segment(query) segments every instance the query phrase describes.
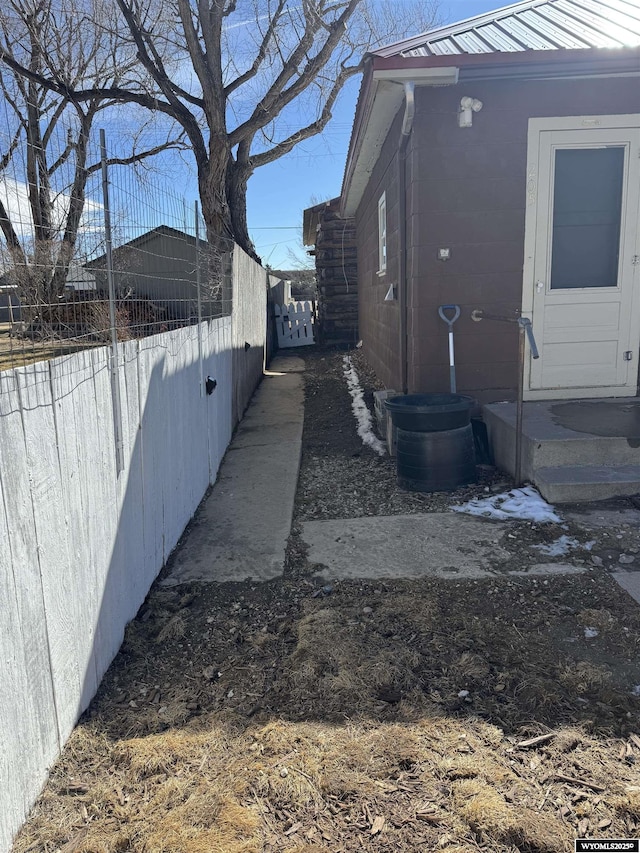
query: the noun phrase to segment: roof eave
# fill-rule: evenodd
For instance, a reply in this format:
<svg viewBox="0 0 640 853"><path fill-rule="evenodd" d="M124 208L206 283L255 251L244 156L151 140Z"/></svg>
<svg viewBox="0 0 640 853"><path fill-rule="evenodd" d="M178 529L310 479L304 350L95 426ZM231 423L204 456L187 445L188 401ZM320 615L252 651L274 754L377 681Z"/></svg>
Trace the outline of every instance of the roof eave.
<svg viewBox="0 0 640 853"><path fill-rule="evenodd" d="M477 76L470 73L476 68L479 72L493 66L502 70L502 75L512 77L514 66L521 66L525 69L531 69L531 75L539 75L541 65L544 71L551 75L566 76L565 70L570 69L572 73L577 69L584 75L585 66L591 72L588 76L602 76L613 73L636 72L640 70L640 47L619 47L611 48L596 47L590 48L558 50L529 50L506 52L492 52L473 54L468 53L412 57L392 56L372 56L373 69L380 74L400 69L419 69L457 66L465 76Z"/></svg>
<svg viewBox="0 0 640 853"><path fill-rule="evenodd" d="M402 102L404 89L401 83L412 80L416 85L444 85L472 79L550 79L640 75L640 47L625 48L592 48L556 51L551 50L417 57L387 56L374 55L370 57L361 88L347 159L341 194L341 215L352 218L356 211L391 124ZM382 93L395 83L396 97L381 98ZM439 69L442 76L435 74Z"/></svg>
<svg viewBox="0 0 640 853"><path fill-rule="evenodd" d="M386 136L404 97L404 84L411 81L417 86L442 86L455 84L458 79L458 67L452 64L435 66L424 63L407 65L405 60L396 61L387 67L378 67L378 58L372 56L363 80L351 138L341 193L341 215L347 218L353 216ZM354 196L354 178L357 178L358 185ZM363 159L367 160L363 168Z"/></svg>
<svg viewBox="0 0 640 853"><path fill-rule="evenodd" d="M323 211L331 206L337 207L341 198L337 197L307 208L303 212L303 243L306 247L315 245L317 228Z"/></svg>

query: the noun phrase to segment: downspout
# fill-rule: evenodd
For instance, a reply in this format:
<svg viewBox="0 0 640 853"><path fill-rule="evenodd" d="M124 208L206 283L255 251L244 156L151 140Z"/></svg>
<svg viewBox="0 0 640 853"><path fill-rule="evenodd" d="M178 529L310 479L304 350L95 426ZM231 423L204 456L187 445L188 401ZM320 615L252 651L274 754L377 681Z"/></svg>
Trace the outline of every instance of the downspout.
<svg viewBox="0 0 640 853"><path fill-rule="evenodd" d="M399 225L399 271L398 278L399 326L401 373L401 389L403 394L407 394L408 384L408 308L407 289L408 285L407 268L406 168L406 151L413 124L415 109L415 86L413 81L405 81L404 86L405 107L398 149Z"/></svg>

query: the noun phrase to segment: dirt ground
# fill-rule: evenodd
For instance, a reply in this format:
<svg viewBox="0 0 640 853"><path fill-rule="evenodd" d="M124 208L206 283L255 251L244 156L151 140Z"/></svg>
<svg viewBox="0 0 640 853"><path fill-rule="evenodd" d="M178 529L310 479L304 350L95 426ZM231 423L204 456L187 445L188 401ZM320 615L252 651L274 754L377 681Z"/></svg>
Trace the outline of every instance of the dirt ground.
<svg viewBox="0 0 640 853"><path fill-rule="evenodd" d="M501 473L485 467L479 485L453 494L418 495L397 488L393 461L365 449L357 435L342 370L343 353L307 350L305 421L302 465L284 578L265 584L190 585L168 590L154 585L90 708L74 732L13 850L73 853L313 853L444 851L570 851L575 837L634 838L640 836L640 676L640 607L612 581L611 567L633 569L640 546L640 530L628 521L633 501L613 502L561 526L505 522L502 542L513 555L513 569L530 566L533 545L549 543L564 533L592 546L556 560L582 566L583 574L547 577L495 575L485 580L343 581L323 588L299 533L303 520L442 511L462 500L505 488ZM369 399L377 383L358 351L351 354Z"/></svg>

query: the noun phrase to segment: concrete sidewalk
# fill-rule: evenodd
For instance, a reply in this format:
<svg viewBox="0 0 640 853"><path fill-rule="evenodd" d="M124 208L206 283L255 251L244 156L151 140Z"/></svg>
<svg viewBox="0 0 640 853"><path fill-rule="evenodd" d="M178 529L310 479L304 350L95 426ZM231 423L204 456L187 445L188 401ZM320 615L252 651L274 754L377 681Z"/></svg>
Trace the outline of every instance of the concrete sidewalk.
<svg viewBox="0 0 640 853"><path fill-rule="evenodd" d="M207 582L243 581L250 578L263 581L283 575L286 543L290 532L300 463L304 414L303 359L293 356L277 356L272 362L239 425L225 456L217 480L209 497L194 518L189 534L175 555L169 574L160 582L167 587L192 581Z"/></svg>
<svg viewBox="0 0 640 853"><path fill-rule="evenodd" d="M292 522L301 455L304 414L304 360L288 355L274 358L230 444L211 494L200 508L161 585L174 586L193 581L210 583L272 580L283 575L285 552ZM578 564L572 559L561 562L544 562L534 542L524 546L514 567L514 555L503 547L508 524L448 511L432 513L307 521L302 524L302 536L309 547L309 563L317 565L316 577L329 581L352 578L406 578L435 577L455 579L493 576L572 574L592 570L586 551L577 550ZM617 522L635 529L640 518L638 509L608 516L600 510L578 516L570 513L568 517L596 539L600 524L615 528ZM640 602L640 570L633 567L611 573L614 578L633 598Z"/></svg>

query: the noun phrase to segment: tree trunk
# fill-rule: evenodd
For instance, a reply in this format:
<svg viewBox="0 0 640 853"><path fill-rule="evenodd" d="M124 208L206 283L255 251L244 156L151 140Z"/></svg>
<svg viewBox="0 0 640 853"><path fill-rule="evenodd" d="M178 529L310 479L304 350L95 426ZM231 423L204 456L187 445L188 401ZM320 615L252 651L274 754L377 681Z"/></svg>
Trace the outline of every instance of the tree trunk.
<svg viewBox="0 0 640 853"><path fill-rule="evenodd" d="M253 172L250 166L231 162L227 171L226 192L229 207L234 238L236 243L251 257L260 264L262 259L258 256L248 233L246 198L248 181Z"/></svg>
<svg viewBox="0 0 640 853"><path fill-rule="evenodd" d="M57 298L63 295L70 265L74 257L80 224L85 204L85 190L87 178L86 165L90 128L93 117L92 109L83 119L75 148L76 158L74 180L69 195L69 205L64 232L57 256L52 276L51 289Z"/></svg>
<svg viewBox="0 0 640 853"><path fill-rule="evenodd" d="M198 183L203 216L207 229L207 238L211 246L222 251L227 251L227 243L233 239L233 234L231 218L225 190L225 178L231 156L226 138L217 140L211 139L208 159L204 162L198 162Z"/></svg>
<svg viewBox="0 0 640 853"><path fill-rule="evenodd" d="M212 143L208 160L204 163L198 163L198 180L201 209L206 229L206 255L200 260L201 266L202 282L205 288L204 297L212 307L215 316L222 316L231 312L231 285L228 259L234 245L232 222L225 190L225 180L230 154L228 147L221 143L217 146Z"/></svg>

